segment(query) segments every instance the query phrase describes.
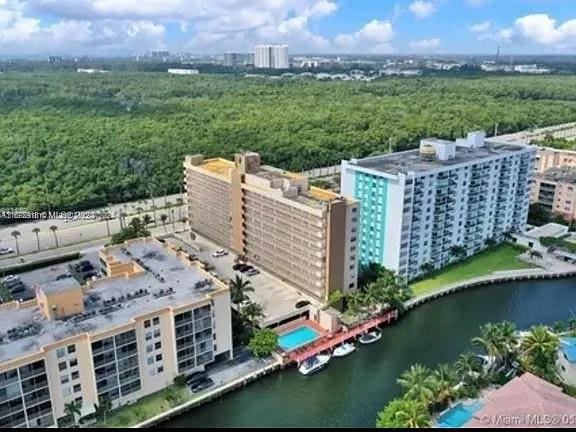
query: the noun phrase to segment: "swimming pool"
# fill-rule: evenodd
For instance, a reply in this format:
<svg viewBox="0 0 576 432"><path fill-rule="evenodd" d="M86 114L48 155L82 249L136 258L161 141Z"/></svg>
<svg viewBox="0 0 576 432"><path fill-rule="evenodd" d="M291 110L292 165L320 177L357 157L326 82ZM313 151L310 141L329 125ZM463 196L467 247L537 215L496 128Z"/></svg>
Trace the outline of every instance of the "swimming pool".
<svg viewBox="0 0 576 432"><path fill-rule="evenodd" d="M278 339L278 343L281 348L288 352L289 352L308 344L314 341L320 337L320 334L315 330L308 326L304 325L285 333L280 335Z"/></svg>
<svg viewBox="0 0 576 432"><path fill-rule="evenodd" d="M438 426L441 428L460 428L470 420L474 415L478 411L483 407L482 401L475 401L466 405L461 402L457 404L441 415L438 419Z"/></svg>

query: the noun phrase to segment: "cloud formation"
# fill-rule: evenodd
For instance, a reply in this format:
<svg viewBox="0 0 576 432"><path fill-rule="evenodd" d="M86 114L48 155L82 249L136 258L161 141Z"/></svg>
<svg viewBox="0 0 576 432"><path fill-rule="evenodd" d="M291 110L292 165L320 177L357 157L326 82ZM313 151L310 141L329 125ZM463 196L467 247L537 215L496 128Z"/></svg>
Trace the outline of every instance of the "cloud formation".
<svg viewBox="0 0 576 432"><path fill-rule="evenodd" d="M417 0L410 4L409 9L417 18L422 19L426 18L430 16L436 12L436 4L430 1L421 0Z"/></svg>
<svg viewBox="0 0 576 432"><path fill-rule="evenodd" d="M438 48L441 44L441 40L438 38L429 38L431 39L427 39L415 41L410 42L410 48L415 51L425 51L434 49Z"/></svg>
<svg viewBox="0 0 576 432"><path fill-rule="evenodd" d="M381 54L394 52L394 49L390 43L395 35L392 25L389 21L372 20L358 31L354 33L344 34L340 34L336 36L335 41L336 45L341 48L346 52L358 52L377 53Z"/></svg>

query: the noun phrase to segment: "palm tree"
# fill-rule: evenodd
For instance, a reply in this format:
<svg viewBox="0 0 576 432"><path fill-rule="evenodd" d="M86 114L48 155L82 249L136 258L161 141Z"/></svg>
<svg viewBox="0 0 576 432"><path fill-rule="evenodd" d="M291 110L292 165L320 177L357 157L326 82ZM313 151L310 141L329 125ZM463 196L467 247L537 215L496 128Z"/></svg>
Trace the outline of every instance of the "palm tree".
<svg viewBox="0 0 576 432"><path fill-rule="evenodd" d="M54 225L53 225L49 227L50 230L53 234L55 243L55 247L57 248L59 247L59 243L58 238L56 232L58 230L58 226Z"/></svg>
<svg viewBox="0 0 576 432"><path fill-rule="evenodd" d="M451 365L446 364L442 364L435 369L432 375L434 384L433 384L435 396L435 402L443 407L454 397L454 386L456 383L455 374Z"/></svg>
<svg viewBox="0 0 576 432"><path fill-rule="evenodd" d="M81 403L80 403L76 401L72 401L70 402L65 404L64 409L64 413L69 417L70 417L74 426L77 426L77 422L76 417L81 415Z"/></svg>
<svg viewBox="0 0 576 432"><path fill-rule="evenodd" d="M161 220L164 227L165 232L167 232L166 226L166 222L168 218L169 217L165 214L161 214L160 216L160 220Z"/></svg>
<svg viewBox="0 0 576 432"><path fill-rule="evenodd" d="M170 209L171 216L171 220L173 228L173 231L176 231L175 222L175 209L173 208Z"/></svg>
<svg viewBox="0 0 576 432"><path fill-rule="evenodd" d="M471 352L465 352L459 355L457 360L454 364L454 370L462 382L463 381L470 381L470 378L480 373L481 369L479 362L477 360L476 355Z"/></svg>
<svg viewBox="0 0 576 432"><path fill-rule="evenodd" d="M256 303L251 303L242 309L242 315L254 326L256 325L258 320L265 317L264 310L260 304Z"/></svg>
<svg viewBox="0 0 576 432"><path fill-rule="evenodd" d="M143 224L146 226L150 225L152 222L152 218L149 214L145 214L142 219Z"/></svg>
<svg viewBox="0 0 576 432"><path fill-rule="evenodd" d="M493 237L489 237L484 240L484 243L487 248L491 248L495 246L497 242L496 241Z"/></svg>
<svg viewBox="0 0 576 432"><path fill-rule="evenodd" d="M107 232L107 236L109 237L111 236L111 232L109 222L114 219L110 216L105 216L103 219L106 225Z"/></svg>
<svg viewBox="0 0 576 432"><path fill-rule="evenodd" d="M108 413L112 410L112 402L108 396L104 396L99 399L99 404L95 404L95 413L96 417L100 420L106 425L107 417Z"/></svg>
<svg viewBox="0 0 576 432"><path fill-rule="evenodd" d="M545 326L540 325L531 328L530 332L524 338L521 343L521 354L522 362L526 369L546 379L555 380L556 376L555 360L559 342L558 336L553 333Z"/></svg>
<svg viewBox="0 0 576 432"><path fill-rule="evenodd" d="M234 304L238 304L246 299L246 292L253 292L254 290L249 280L245 280L240 276L236 275L234 281L233 279L230 283L231 299Z"/></svg>
<svg viewBox="0 0 576 432"><path fill-rule="evenodd" d="M20 252L18 238L21 234L19 231L15 230L16 231L12 231L11 234L14 238L15 240L15 244L18 257L20 254Z"/></svg>
<svg viewBox="0 0 576 432"><path fill-rule="evenodd" d="M516 338L515 336L516 328L513 323L506 322L495 324L489 323L481 327L481 336L472 339L472 343L483 348L488 356L493 357L495 361L495 365L507 361L513 353L516 345Z"/></svg>
<svg viewBox="0 0 576 432"><path fill-rule="evenodd" d="M467 254L466 248L463 246L459 245L455 245L450 248L450 253L454 258L459 260L464 258Z"/></svg>
<svg viewBox="0 0 576 432"><path fill-rule="evenodd" d="M403 409L396 412L396 419L401 423L403 428L426 428L430 427L431 416L426 405L422 402L411 400L407 400L403 405Z"/></svg>
<svg viewBox="0 0 576 432"><path fill-rule="evenodd" d="M415 364L410 367L410 369L404 372L397 381L406 391L405 396L410 399L424 403L427 406L430 402L434 400L434 383L429 369L419 364Z"/></svg>
<svg viewBox="0 0 576 432"><path fill-rule="evenodd" d="M137 210L138 216L141 216L143 212L144 209L141 207L137 207L136 212Z"/></svg>
<svg viewBox="0 0 576 432"><path fill-rule="evenodd" d="M356 314L361 311L365 303L364 295L360 292L353 292L347 296L346 305L347 303L347 308L352 314Z"/></svg>
<svg viewBox="0 0 576 432"><path fill-rule="evenodd" d="M40 250L40 247L39 234L41 231L41 229L37 227L36 227L32 229L32 232L35 234L37 243L37 252L41 251Z"/></svg>
<svg viewBox="0 0 576 432"><path fill-rule="evenodd" d="M425 274L428 275L432 273L435 269L435 267L432 263L428 262L423 264L420 266L420 270Z"/></svg>

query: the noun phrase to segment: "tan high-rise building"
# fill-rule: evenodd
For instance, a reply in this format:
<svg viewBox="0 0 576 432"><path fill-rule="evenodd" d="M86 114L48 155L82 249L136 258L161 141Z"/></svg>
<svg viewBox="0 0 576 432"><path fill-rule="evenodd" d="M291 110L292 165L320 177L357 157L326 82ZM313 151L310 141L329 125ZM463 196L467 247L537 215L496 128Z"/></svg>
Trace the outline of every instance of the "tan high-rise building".
<svg viewBox="0 0 576 432"><path fill-rule="evenodd" d="M4 330L0 336L0 427L55 427L65 416L64 405L75 400L81 404L81 418L93 414L97 403L105 397L111 400L114 407L129 403L171 385L176 376L202 370L211 362L232 357L231 317L229 287L206 272L198 262L194 262L177 250L154 239L135 240L101 250L100 257L103 273L108 275L82 286L72 278L55 281L36 286L36 298L26 303L13 302L0 305Z"/></svg>
<svg viewBox="0 0 576 432"><path fill-rule="evenodd" d="M576 151L570 150L565 150L549 148L539 148L537 155L537 159L536 168L539 173L543 173L550 168L569 167L576 167Z"/></svg>
<svg viewBox="0 0 576 432"><path fill-rule="evenodd" d="M235 154L234 162L222 159L205 159L200 155L188 156L184 162L187 194L188 216L190 228L241 255L257 266L269 271L288 283L324 302L331 292L338 290L345 292L356 289L357 271L357 256L358 202L344 198L332 192L310 186L306 177L267 166L263 166L257 153Z"/></svg>
<svg viewBox="0 0 576 432"><path fill-rule="evenodd" d="M551 213L561 216L568 222L576 219L576 166L572 167L567 167L551 168L542 173L536 174L532 188L532 202L538 204Z"/></svg>

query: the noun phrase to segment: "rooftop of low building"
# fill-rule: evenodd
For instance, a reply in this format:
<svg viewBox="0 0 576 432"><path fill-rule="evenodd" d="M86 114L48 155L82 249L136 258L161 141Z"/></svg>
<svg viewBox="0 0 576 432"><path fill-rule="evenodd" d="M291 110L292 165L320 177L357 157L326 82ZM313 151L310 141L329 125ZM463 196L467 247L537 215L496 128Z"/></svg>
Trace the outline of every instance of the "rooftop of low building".
<svg viewBox="0 0 576 432"><path fill-rule="evenodd" d="M576 183L576 167L563 166L561 167L548 168L545 172L536 174L539 179L547 181L567 183L574 184Z"/></svg>
<svg viewBox="0 0 576 432"><path fill-rule="evenodd" d="M0 363L39 351L44 346L83 333L99 333L130 322L135 317L148 314L169 307L176 307L196 302L206 298L218 288L211 277L194 263L182 259L155 239L148 238L135 240L119 245L105 248L103 253L115 258L121 263L136 262L144 271L131 277L121 276L101 278L91 282L89 287L85 287L84 304L84 312L67 318L50 320L41 311L38 306L5 309L1 312L6 331L0 332ZM72 283L68 279L40 285L40 289L69 289Z"/></svg>

